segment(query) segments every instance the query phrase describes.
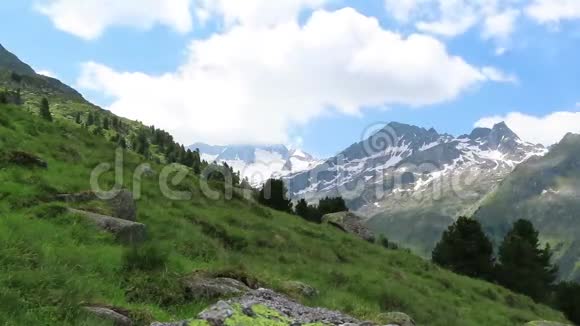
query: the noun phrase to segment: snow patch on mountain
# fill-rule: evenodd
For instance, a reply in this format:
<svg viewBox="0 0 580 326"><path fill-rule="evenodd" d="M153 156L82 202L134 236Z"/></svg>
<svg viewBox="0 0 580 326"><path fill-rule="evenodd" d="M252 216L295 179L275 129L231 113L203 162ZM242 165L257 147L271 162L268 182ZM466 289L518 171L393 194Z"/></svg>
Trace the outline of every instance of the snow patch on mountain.
<svg viewBox="0 0 580 326"><path fill-rule="evenodd" d="M197 143L188 147L193 150L199 149L201 158L209 162L225 163L232 167L234 171L239 172L242 178L247 178L252 186L260 186L268 179L274 177L283 177L314 168L322 162L311 155L299 149L290 149L283 145L275 145L255 146L249 145L215 146L201 143Z"/></svg>

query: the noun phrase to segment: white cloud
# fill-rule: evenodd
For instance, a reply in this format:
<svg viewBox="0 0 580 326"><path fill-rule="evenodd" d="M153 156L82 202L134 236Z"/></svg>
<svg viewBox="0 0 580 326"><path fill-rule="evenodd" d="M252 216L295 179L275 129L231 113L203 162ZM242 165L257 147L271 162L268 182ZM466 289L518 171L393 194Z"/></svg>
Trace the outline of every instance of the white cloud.
<svg viewBox="0 0 580 326"><path fill-rule="evenodd" d="M36 70L35 68L37 74L53 78L57 78L57 75L53 72L49 70L43 69Z"/></svg>
<svg viewBox="0 0 580 326"><path fill-rule="evenodd" d="M563 20L580 19L580 1L576 0L534 0L526 9L526 13L532 18L541 23L557 23Z"/></svg>
<svg viewBox="0 0 580 326"><path fill-rule="evenodd" d="M490 15L486 17L484 23L483 36L486 38L498 38L504 40L508 38L513 33L515 25L516 20L520 15L520 11L516 9L509 9L502 12Z"/></svg>
<svg viewBox="0 0 580 326"><path fill-rule="evenodd" d="M303 10L320 8L325 4L336 0L242 0L199 0L198 6L202 12L208 13L212 15L222 17L226 24L231 26L238 23L249 26L269 26L294 20Z"/></svg>
<svg viewBox="0 0 580 326"><path fill-rule="evenodd" d="M501 56L508 52L508 50L504 47L497 47L494 52L495 55L497 56Z"/></svg>
<svg viewBox="0 0 580 326"><path fill-rule="evenodd" d="M169 26L176 31L182 33L190 32L192 25L192 17L190 11L191 0L46 0L36 5L37 10L50 18L55 26L59 29L84 39L90 40L98 38L108 28L114 26L129 26L147 30L157 24Z"/></svg>
<svg viewBox="0 0 580 326"><path fill-rule="evenodd" d="M410 18L410 17L416 9L419 4L422 0L385 0L385 5L389 13L396 19L401 22L407 22Z"/></svg>
<svg viewBox="0 0 580 326"><path fill-rule="evenodd" d="M375 18L366 17L351 9L344 9L334 12L316 11L302 27L295 21L268 27L238 25L204 40L192 41L189 59L175 72L159 76L115 71L103 65L92 62L85 64L78 84L82 87L103 92L113 98L110 108L115 113L161 127L171 132L182 142L205 141L211 143L287 143L289 131L293 126L304 124L331 110L346 114L359 114L363 108L397 104L420 106L451 100L470 88L483 82L499 79L489 74L489 68L481 69L468 64L463 59L449 54L444 44L429 36L415 34L406 38L396 33L383 29Z"/></svg>
<svg viewBox="0 0 580 326"><path fill-rule="evenodd" d="M467 14L457 18L452 19L450 18L446 18L439 21L425 22L427 21L421 21L416 24L417 29L424 32L440 35L448 37L453 37L464 33L476 24L477 20L476 16L469 14Z"/></svg>
<svg viewBox="0 0 580 326"><path fill-rule="evenodd" d="M518 83L518 77L512 74L508 74L496 68L487 66L488 67L483 67L481 70L484 75L490 80L492 81L499 82L514 83L514 84Z"/></svg>
<svg viewBox="0 0 580 326"><path fill-rule="evenodd" d="M513 112L503 116L495 116L483 118L475 123L475 127L486 127L490 128L498 122L505 121L508 126L523 139L535 143L540 143L547 146L558 142L569 132L580 133L580 112L569 112L563 111L561 112L555 112L545 116L533 116L518 112Z"/></svg>
<svg viewBox="0 0 580 326"><path fill-rule="evenodd" d="M385 0L387 10L393 18L402 23L411 23L420 31L447 37L453 37L463 34L477 26L481 26L481 35L487 39L495 39L505 42L513 32L520 12L516 7L522 2L528 0Z"/></svg>

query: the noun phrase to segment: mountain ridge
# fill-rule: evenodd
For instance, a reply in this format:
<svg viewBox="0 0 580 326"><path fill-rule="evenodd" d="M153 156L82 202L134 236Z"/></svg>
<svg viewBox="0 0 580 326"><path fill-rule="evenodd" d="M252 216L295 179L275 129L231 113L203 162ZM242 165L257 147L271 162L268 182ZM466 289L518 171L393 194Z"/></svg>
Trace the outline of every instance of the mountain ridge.
<svg viewBox="0 0 580 326"><path fill-rule="evenodd" d="M369 137L353 145L314 169L286 177L292 199L304 198L312 202L326 196L344 196L350 208L368 219L367 224L376 232L413 249L420 254L427 256L444 230L460 215L467 214L475 210L475 205L518 165L531 157L544 155L547 150L542 146L524 142L504 123L499 123L490 128L475 128L470 134L457 137L447 134L438 134L434 128L428 129L392 122Z"/></svg>
<svg viewBox="0 0 580 326"><path fill-rule="evenodd" d="M504 235L509 224L520 218L528 219L539 229L541 241L550 244L555 253L555 260L560 268L560 279L580 281L580 241L577 237L580 232L577 213L580 209L579 201L580 197L580 142L580 135L568 133L560 142L552 146L549 152L545 156L532 159L520 165L489 194L474 213L473 217L479 220L487 232L497 244Z"/></svg>

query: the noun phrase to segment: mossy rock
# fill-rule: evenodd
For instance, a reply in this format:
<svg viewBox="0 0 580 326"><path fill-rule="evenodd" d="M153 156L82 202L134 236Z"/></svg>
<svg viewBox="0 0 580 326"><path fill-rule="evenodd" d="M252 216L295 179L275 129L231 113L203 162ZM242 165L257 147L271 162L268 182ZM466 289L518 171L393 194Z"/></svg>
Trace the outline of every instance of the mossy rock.
<svg viewBox="0 0 580 326"><path fill-rule="evenodd" d="M388 312L390 313L386 313L379 315L378 320L388 325L407 326L415 326L416 324L414 320L411 317L404 313L400 312Z"/></svg>

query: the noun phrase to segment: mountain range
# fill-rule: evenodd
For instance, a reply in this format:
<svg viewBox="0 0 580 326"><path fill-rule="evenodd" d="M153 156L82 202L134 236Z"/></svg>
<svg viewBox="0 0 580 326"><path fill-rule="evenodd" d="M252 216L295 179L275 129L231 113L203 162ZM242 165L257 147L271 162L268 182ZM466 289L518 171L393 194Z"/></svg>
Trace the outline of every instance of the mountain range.
<svg viewBox="0 0 580 326"><path fill-rule="evenodd" d="M200 153L202 159L211 162L225 163L230 166L244 178L248 178L250 184L256 187L260 186L265 181L272 177L284 177L291 174L296 173L314 168L322 162L311 155L299 149L288 148L286 145L265 145L261 146L249 145L240 145L220 146L210 145L202 143L196 143L188 147L192 150L199 149Z"/></svg>
<svg viewBox="0 0 580 326"><path fill-rule="evenodd" d="M392 122L366 139L353 145L311 170L291 175L286 178L292 199L304 198L312 202L327 196L343 196L352 210L367 218L367 223L373 230L413 249L426 257L448 225L461 215L471 215L485 196L494 190L515 167L533 157L541 157L549 151L544 147L523 141L504 123L497 124L492 128L476 128L470 134L457 137L410 125Z"/></svg>

